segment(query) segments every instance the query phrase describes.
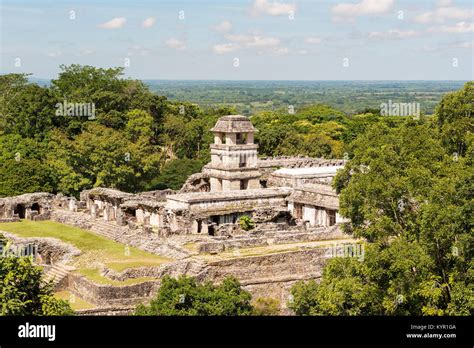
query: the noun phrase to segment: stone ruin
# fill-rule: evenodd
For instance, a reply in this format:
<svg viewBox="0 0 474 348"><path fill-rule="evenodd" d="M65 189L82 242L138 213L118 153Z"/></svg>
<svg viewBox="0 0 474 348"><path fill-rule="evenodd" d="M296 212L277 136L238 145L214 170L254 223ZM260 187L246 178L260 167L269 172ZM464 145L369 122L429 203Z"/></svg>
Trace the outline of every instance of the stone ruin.
<svg viewBox="0 0 474 348"><path fill-rule="evenodd" d="M344 166L345 160L301 157L258 158L258 145L253 142L255 129L247 117L238 115L228 115L220 118L213 129L215 142L211 146L211 162L202 168L202 172L191 175L178 192L168 189L133 194L110 188L97 187L81 192L79 199L46 193L33 193L0 199L0 222L15 221L22 219L40 220L51 219L90 230L127 245L135 246L144 250L181 260L203 253L214 254L241 247L269 246L274 244L307 242L344 237L338 226L346 220L339 215L339 198L330 185L337 171ZM250 216L255 226L249 230L242 229L239 223L241 216ZM257 285L248 278L248 286L265 291L265 280ZM197 243L196 252L191 252L182 246L189 242ZM84 280L74 278L74 287L87 287ZM151 282L149 286L136 286L137 290L145 287L149 292L154 286ZM285 268L286 276L291 278L291 268ZM299 277L305 277L306 273L295 270ZM304 271L304 261L296 261ZM225 272L224 261L219 272ZM259 272L257 265L253 272Z"/></svg>

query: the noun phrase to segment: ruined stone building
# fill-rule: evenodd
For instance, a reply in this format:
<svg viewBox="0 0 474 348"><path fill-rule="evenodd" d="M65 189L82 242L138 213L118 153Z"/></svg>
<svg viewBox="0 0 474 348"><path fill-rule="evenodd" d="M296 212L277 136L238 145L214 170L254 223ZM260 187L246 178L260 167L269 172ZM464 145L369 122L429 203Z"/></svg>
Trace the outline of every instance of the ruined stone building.
<svg viewBox="0 0 474 348"><path fill-rule="evenodd" d="M168 190L156 191L133 194L107 188L96 188L82 192L78 202L72 199L65 203L65 197L56 198L49 194L38 193L10 198L0 199L0 215L2 219L46 216L53 205L66 206L72 211L85 210L94 218L100 217L107 221L113 221L118 225L132 228L143 227L162 236L177 234L203 234L213 236L231 235L240 233L238 226L239 218L244 215L250 216L258 225L278 224L283 225L305 224L316 227L326 227L334 225L342 221L338 213L338 197L329 184L339 168L343 167L344 161L291 157L258 159L258 145L254 143L254 134L256 130L248 118L240 115L228 115L220 118L211 130L214 134L214 143L210 145L211 151L211 162L205 166L201 172L191 176L179 192Z"/></svg>
<svg viewBox="0 0 474 348"><path fill-rule="evenodd" d="M57 288L66 289L97 306L103 312L116 312L117 306L126 306L128 312L137 303L150 298L156 290L163 275L189 275L201 280L221 281L225 276L234 275L246 289L256 296L279 298L284 309L290 287L298 280L319 279L325 260L334 256L334 248L328 245L329 241L347 240L348 236L343 234L338 224L345 221L339 214L339 198L330 185L338 169L344 167L344 161L303 157L284 157L258 158L258 145L254 143L255 128L246 116L230 115L220 118L211 130L214 134L214 142L211 146L211 160L201 171L190 176L179 191L161 190L133 194L110 188L98 187L81 192L79 199L46 193L31 193L14 197L0 198L0 222L17 221L21 219L42 220L49 219L90 231L128 246L132 246L168 258L169 262L162 265L126 269L119 273L102 264L99 275L115 280L147 277L152 279L134 285L120 286L98 284L75 270L73 258L82 252L62 242L44 238L33 238L43 257L42 268L52 276L59 276ZM247 231L241 228L238 220L245 215L253 219L254 227ZM29 242L10 234L5 235L20 244ZM234 254L234 250L247 250L245 255Z"/></svg>

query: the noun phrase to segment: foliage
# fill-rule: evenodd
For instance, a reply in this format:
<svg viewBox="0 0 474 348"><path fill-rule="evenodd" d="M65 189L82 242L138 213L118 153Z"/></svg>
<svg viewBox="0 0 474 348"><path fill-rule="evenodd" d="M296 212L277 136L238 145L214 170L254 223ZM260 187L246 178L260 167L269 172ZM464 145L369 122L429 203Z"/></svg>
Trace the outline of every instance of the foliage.
<svg viewBox="0 0 474 348"><path fill-rule="evenodd" d="M240 217L238 221L239 223L240 229L241 227L244 231L248 231L251 230L255 228L255 224L251 217L246 215L244 215Z"/></svg>
<svg viewBox="0 0 474 348"><path fill-rule="evenodd" d="M50 86L41 86L28 82L24 74L9 74L0 76L0 160L0 196L7 196L36 191L61 192L68 195L78 195L80 191L99 186L107 186L130 192L136 192L155 187L168 187L179 188L184 182L186 175L199 171L203 163L207 163L210 158L209 144L213 141L210 129L219 117L234 112L228 107L202 108L190 103L173 103L160 96L154 94L139 80L123 79L123 68L104 69L74 64L69 66L62 66L58 77L52 81ZM95 107L95 117L56 115L58 105L65 103L89 103Z"/></svg>
<svg viewBox="0 0 474 348"><path fill-rule="evenodd" d="M322 283L297 284L292 291L295 298L293 308L298 315L472 315L474 311L472 277L472 261L474 185L472 126L472 118L463 120L469 124L452 144L446 141L446 130L457 128L459 118L448 119L446 115L460 115L456 109L459 105L452 102L453 95L447 95L442 102L443 115L434 120L407 121L399 127L391 128L382 122L371 125L349 145L353 158L336 176L333 185L340 194L340 213L351 220L344 227L347 233L367 239L364 261L346 258L330 260L325 266ZM469 82L463 91L455 94L470 100L465 93L472 90ZM462 150L456 156L452 156L453 144ZM445 109L449 104L454 110Z"/></svg>
<svg viewBox="0 0 474 348"><path fill-rule="evenodd" d="M200 171L202 167L202 163L199 161L186 158L181 159L176 159L169 162L165 164L158 177L152 180L150 184L146 187L149 190L163 189L170 188L174 190L179 190L189 176Z"/></svg>
<svg viewBox="0 0 474 348"><path fill-rule="evenodd" d="M70 315L73 313L68 303L64 300L56 299L53 295L53 290L51 286L41 284L42 271L38 266L34 266L30 257L2 257L0 260L0 302L2 305L0 311L0 315Z"/></svg>
<svg viewBox="0 0 474 348"><path fill-rule="evenodd" d="M254 315L259 316L274 316L279 315L280 311L280 303L277 299L271 298L264 298L260 297L254 300L253 303L254 311Z"/></svg>
<svg viewBox="0 0 474 348"><path fill-rule="evenodd" d="M444 94L462 87L463 81L201 81L178 81L146 80L152 91L165 96L174 101L186 100L204 106L211 105L232 107L236 109L235 113L249 116L254 115L262 111L288 109L290 105L297 113L301 109L317 102L330 106L351 115L370 112L375 114L379 112L381 103L387 103L390 99L394 102L419 102L423 113L433 114L434 108Z"/></svg>
<svg viewBox="0 0 474 348"><path fill-rule="evenodd" d="M454 92L446 94L442 99L438 105L435 112L437 117L437 122L441 135L442 140L449 153L456 153L460 155L464 155L467 147L466 135L474 133L474 124L472 120L474 116L474 81L470 81L465 84L464 88Z"/></svg>
<svg viewBox="0 0 474 348"><path fill-rule="evenodd" d="M221 284L216 286L209 282L202 284L197 283L195 278L182 276L176 279L166 276L162 279L160 288L155 298L151 301L149 306L139 305L135 311L135 315L186 316L228 316L253 315L253 309L250 302L252 296L247 292L242 290L239 283L236 279L231 277L225 278Z"/></svg>

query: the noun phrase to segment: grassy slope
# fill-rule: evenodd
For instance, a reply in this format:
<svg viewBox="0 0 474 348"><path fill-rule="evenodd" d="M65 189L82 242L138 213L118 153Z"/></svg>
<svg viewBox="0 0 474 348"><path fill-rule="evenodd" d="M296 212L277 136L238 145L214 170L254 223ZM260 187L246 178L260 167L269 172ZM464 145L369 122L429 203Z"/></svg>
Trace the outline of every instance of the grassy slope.
<svg viewBox="0 0 474 348"><path fill-rule="evenodd" d="M73 310L89 309L94 308L97 306L95 305L90 303L75 295L68 291L61 291L56 293L53 295L57 298L65 300L69 302Z"/></svg>
<svg viewBox="0 0 474 348"><path fill-rule="evenodd" d="M113 281L105 277L100 276L97 271L97 263L103 263L109 268L119 272L128 268L144 266L156 266L172 260L170 259L149 253L133 247L130 247L85 230L51 221L37 221L24 220L20 222L8 223L0 223L0 230L6 231L21 237L51 237L56 238L73 245L82 251L82 254L74 259L74 265L79 268L79 272L98 282L106 284L121 285L143 281L148 279L143 278L131 280L126 282Z"/></svg>

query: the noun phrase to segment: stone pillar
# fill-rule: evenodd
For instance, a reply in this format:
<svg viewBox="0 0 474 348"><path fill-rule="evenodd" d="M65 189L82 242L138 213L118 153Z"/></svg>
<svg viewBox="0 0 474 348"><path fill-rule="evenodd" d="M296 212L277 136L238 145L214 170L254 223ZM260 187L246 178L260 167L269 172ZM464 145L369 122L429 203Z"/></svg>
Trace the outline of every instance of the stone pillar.
<svg viewBox="0 0 474 348"><path fill-rule="evenodd" d="M254 142L254 134L252 133L247 133L247 144L253 144Z"/></svg>
<svg viewBox="0 0 474 348"><path fill-rule="evenodd" d="M136 209L136 222L139 224L143 224L144 222L144 212L143 210L139 208L140 209Z"/></svg>
<svg viewBox="0 0 474 348"><path fill-rule="evenodd" d="M192 224L191 225L191 233L196 234L198 233L198 222L197 220L193 220Z"/></svg>
<svg viewBox="0 0 474 348"><path fill-rule="evenodd" d="M119 226L124 226L125 224L123 220L124 220L123 212L120 208L116 210L115 215L115 220Z"/></svg>
<svg viewBox="0 0 474 348"><path fill-rule="evenodd" d="M225 138L226 136L226 140L225 144L228 145L235 145L236 143L236 134L234 133L226 133Z"/></svg>
<svg viewBox="0 0 474 348"><path fill-rule="evenodd" d="M31 208L26 208L25 211L25 219L30 220L32 220L31 212L32 212Z"/></svg>
<svg viewBox="0 0 474 348"><path fill-rule="evenodd" d="M69 211L73 212L77 212L77 205L75 199L70 199L69 202Z"/></svg>
<svg viewBox="0 0 474 348"><path fill-rule="evenodd" d="M93 202L90 206L90 213L91 217L95 219L96 217L97 219L98 213L98 205L94 203Z"/></svg>
<svg viewBox="0 0 474 348"><path fill-rule="evenodd" d="M202 222L202 229L201 233L207 235L209 231L208 228L208 221L204 219Z"/></svg>

